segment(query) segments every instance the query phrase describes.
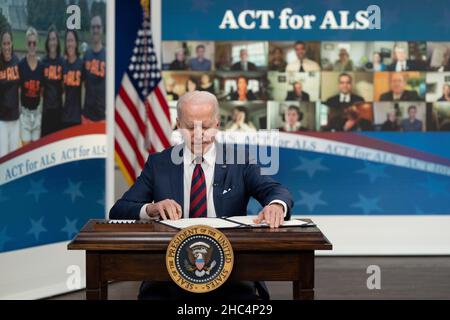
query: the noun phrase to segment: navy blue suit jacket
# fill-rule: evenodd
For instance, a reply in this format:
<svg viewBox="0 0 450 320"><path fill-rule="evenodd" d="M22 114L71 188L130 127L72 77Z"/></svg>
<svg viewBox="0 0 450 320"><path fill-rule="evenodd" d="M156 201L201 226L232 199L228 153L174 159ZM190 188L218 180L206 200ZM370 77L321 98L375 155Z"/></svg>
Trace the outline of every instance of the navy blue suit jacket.
<svg viewBox="0 0 450 320"><path fill-rule="evenodd" d="M289 219L291 209L293 205L292 197L289 191L269 176L260 174L260 167L255 164L250 164L247 156L244 164L232 164L228 161L220 161L216 156L213 184L213 198L217 217L227 216L247 215L247 207L250 197L254 197L263 207L276 199L283 201L287 204L287 213L285 219ZM137 220L142 206L147 203L156 202L166 199L174 199L183 209L184 195L183 163L176 164L170 159L173 147L149 156L142 172L130 189L119 199L111 209L109 215L110 219L130 219ZM217 143L217 151L221 148L231 148ZM228 190L230 187L231 191L223 194L223 190ZM182 147L180 152L182 156Z"/></svg>

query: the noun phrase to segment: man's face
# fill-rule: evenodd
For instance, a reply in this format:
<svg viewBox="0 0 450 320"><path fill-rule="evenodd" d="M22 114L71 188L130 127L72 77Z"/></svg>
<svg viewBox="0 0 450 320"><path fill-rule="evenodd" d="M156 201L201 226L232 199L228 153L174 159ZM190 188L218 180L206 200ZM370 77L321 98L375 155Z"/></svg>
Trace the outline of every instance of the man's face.
<svg viewBox="0 0 450 320"><path fill-rule="evenodd" d="M352 90L352 83L350 77L346 76L341 76L339 79L339 89L340 93L347 94L351 92Z"/></svg>
<svg viewBox="0 0 450 320"><path fill-rule="evenodd" d="M298 83L298 82L294 84L294 87L295 93L300 94L302 93L302 87L301 83Z"/></svg>
<svg viewBox="0 0 450 320"><path fill-rule="evenodd" d="M176 54L176 60L180 61L181 62L185 60L185 56L184 51L178 51Z"/></svg>
<svg viewBox="0 0 450 320"><path fill-rule="evenodd" d="M395 111L392 111L388 113L388 117L389 121L394 122L396 121L396 115Z"/></svg>
<svg viewBox="0 0 450 320"><path fill-rule="evenodd" d="M406 84L404 78L401 74L394 73L392 76L391 81L391 89L395 94L399 94L403 93Z"/></svg>
<svg viewBox="0 0 450 320"><path fill-rule="evenodd" d="M295 51L298 58L298 59L303 60L306 56L306 48L304 44L297 44L295 47Z"/></svg>
<svg viewBox="0 0 450 320"><path fill-rule="evenodd" d="M243 49L245 50L241 50L240 53L240 59L242 62L246 62L248 58L248 54L247 50Z"/></svg>
<svg viewBox="0 0 450 320"><path fill-rule="evenodd" d="M181 119L177 119L177 128L181 130L186 144L192 152L193 154L198 155L204 154L208 149L210 145L214 142L214 138L219 126L219 122L216 116L214 106L207 104L202 104L188 103L183 106L182 111Z"/></svg>
<svg viewBox="0 0 450 320"><path fill-rule="evenodd" d="M239 78L237 82L238 91L239 90L241 90L246 91L247 89L247 83L245 79L243 78Z"/></svg>
<svg viewBox="0 0 450 320"><path fill-rule="evenodd" d="M408 113L409 119L414 120L416 118L417 110L414 108L410 108L408 111Z"/></svg>
<svg viewBox="0 0 450 320"><path fill-rule="evenodd" d="M96 16L92 18L91 22L91 26L90 26L92 38L94 42L100 42L102 37L103 32L103 28L101 18L98 16Z"/></svg>
<svg viewBox="0 0 450 320"><path fill-rule="evenodd" d="M196 51L197 57L197 58L202 59L204 58L205 54L205 48L201 47L199 47L199 49L198 47Z"/></svg>
<svg viewBox="0 0 450 320"><path fill-rule="evenodd" d="M285 114L285 121L291 126L296 124L297 123L299 118L298 115L297 111L292 109L288 109Z"/></svg>
<svg viewBox="0 0 450 320"><path fill-rule="evenodd" d="M402 62L406 60L406 53L404 49L402 48L396 48L395 50L395 54L397 61Z"/></svg>
<svg viewBox="0 0 450 320"><path fill-rule="evenodd" d="M450 85L445 85L444 87L443 94L446 96L450 96Z"/></svg>

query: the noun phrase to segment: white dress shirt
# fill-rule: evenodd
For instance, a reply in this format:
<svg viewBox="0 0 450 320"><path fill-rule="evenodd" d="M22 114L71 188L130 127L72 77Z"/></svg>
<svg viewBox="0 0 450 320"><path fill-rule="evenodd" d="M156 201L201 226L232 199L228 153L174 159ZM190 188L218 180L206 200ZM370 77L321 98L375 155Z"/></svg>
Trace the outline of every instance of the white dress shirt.
<svg viewBox="0 0 450 320"><path fill-rule="evenodd" d="M406 71L406 61L400 61L396 63L396 70L394 70L398 72L402 71Z"/></svg>
<svg viewBox="0 0 450 320"><path fill-rule="evenodd" d="M299 72L300 68L302 65L304 72L320 71L320 67L319 64L312 60L306 58L302 60L302 62L298 59L290 63L286 66L286 72Z"/></svg>
<svg viewBox="0 0 450 320"><path fill-rule="evenodd" d="M205 179L207 200L207 217L216 217L213 194L213 185L215 165L216 155L216 145L213 143L208 151L203 156L202 168L205 175ZM184 171L183 186L184 193L183 214L183 218L189 218L190 192L193 172L195 168L195 157L188 147L184 147L183 152L183 167ZM147 203L141 207L140 214L140 220L146 220L151 219L146 212ZM284 215L285 217L287 213L287 206L285 202L281 200L274 200L270 202L270 204L277 203L283 205Z"/></svg>
<svg viewBox="0 0 450 320"><path fill-rule="evenodd" d="M350 94L346 94L340 93L340 102L343 103L350 103Z"/></svg>

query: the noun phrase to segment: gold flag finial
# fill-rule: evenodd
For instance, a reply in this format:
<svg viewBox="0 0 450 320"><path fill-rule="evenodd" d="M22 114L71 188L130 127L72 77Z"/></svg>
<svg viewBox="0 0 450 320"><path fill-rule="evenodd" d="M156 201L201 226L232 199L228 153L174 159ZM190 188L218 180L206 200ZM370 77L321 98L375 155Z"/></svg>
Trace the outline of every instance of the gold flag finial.
<svg viewBox="0 0 450 320"><path fill-rule="evenodd" d="M150 0L140 0L140 2L145 14L148 16L150 13Z"/></svg>

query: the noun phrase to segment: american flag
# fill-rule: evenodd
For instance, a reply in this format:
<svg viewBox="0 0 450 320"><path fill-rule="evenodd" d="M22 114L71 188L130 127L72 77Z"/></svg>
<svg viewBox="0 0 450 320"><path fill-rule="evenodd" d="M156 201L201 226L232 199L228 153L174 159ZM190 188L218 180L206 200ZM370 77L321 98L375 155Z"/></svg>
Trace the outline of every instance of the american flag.
<svg viewBox="0 0 450 320"><path fill-rule="evenodd" d="M142 26L138 31L128 69L124 73L116 99L115 112L115 148L116 160L129 183L133 182L142 170L149 153L158 152L170 146L171 126L169 110L162 84L161 72L158 66L152 40L150 16L143 8L143 19Z"/></svg>

